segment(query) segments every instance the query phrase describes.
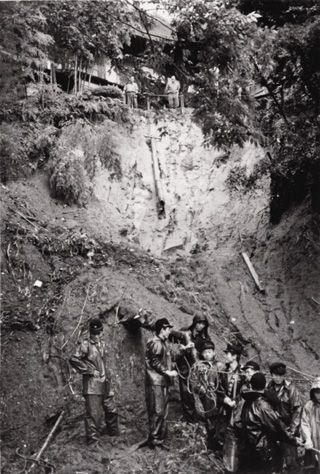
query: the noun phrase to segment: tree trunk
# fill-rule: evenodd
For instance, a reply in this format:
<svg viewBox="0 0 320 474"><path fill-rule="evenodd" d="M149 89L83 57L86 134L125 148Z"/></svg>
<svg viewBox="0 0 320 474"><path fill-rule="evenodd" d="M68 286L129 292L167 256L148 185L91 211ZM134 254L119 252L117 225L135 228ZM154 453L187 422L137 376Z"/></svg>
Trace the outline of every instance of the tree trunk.
<svg viewBox="0 0 320 474"><path fill-rule="evenodd" d="M79 69L78 82L78 90L80 94L81 92L81 88L82 84L81 83L82 67L82 56L80 59Z"/></svg>
<svg viewBox="0 0 320 474"><path fill-rule="evenodd" d="M74 89L73 91L76 96L77 93L77 79L78 71L78 67L77 54L75 57L74 75Z"/></svg>

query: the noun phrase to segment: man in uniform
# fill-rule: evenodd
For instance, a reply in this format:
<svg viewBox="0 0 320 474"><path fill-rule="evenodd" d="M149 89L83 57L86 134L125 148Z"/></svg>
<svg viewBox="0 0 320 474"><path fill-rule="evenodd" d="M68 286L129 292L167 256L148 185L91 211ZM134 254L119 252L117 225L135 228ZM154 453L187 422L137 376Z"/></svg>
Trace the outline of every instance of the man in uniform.
<svg viewBox="0 0 320 474"><path fill-rule="evenodd" d="M298 435L300 419L302 407L302 397L300 392L294 384L285 378L286 372L286 365L281 362L274 362L269 367L272 378L267 388L271 391L275 392L279 400L277 408L281 418L287 426L289 432L293 435ZM284 454L284 468L295 471L297 463L297 448L283 441L282 446Z"/></svg>
<svg viewBox="0 0 320 474"><path fill-rule="evenodd" d="M179 331L172 331L170 337L170 341L177 342L181 342L186 345L180 351L176 358L176 362L179 374L179 380L180 394L182 406L184 412L184 416L187 422L195 422L197 418L194 398L188 387L188 379L192 365L196 362L200 360L200 356L204 345L209 342L212 343L210 336L208 334L208 320L206 316L198 312L193 318L191 326L183 328Z"/></svg>
<svg viewBox="0 0 320 474"><path fill-rule="evenodd" d="M281 463L282 454L278 444L279 442L284 442L289 445L296 446L297 442L293 435L288 432L285 425L280 418L269 402L265 393L266 379L262 373L257 372L252 377L250 382L251 389L243 392L242 396L245 402L241 415L241 421L237 427L241 427L242 439L244 445L243 460L245 464L243 467L246 472L258 474L268 472L280 472L282 461Z"/></svg>
<svg viewBox="0 0 320 474"><path fill-rule="evenodd" d="M243 373L244 372L246 379L245 383L242 388L242 391L246 389L250 389L250 381L253 375L258 372L260 371L260 367L258 363L254 361L248 361L242 369Z"/></svg>
<svg viewBox="0 0 320 474"><path fill-rule="evenodd" d="M156 321L154 326L155 334L147 343L145 356L146 366L146 402L149 420L149 436L148 443L151 448L158 447L165 448L164 444L167 428L166 424L168 413L168 391L172 381L172 377L176 376L177 372L172 369L172 364L170 351L167 343L172 327L173 327L165 317Z"/></svg>
<svg viewBox="0 0 320 474"><path fill-rule="evenodd" d="M239 442L236 431L234 427L234 418L237 406L240 401L241 386L245 383L245 378L240 371L240 359L242 352L242 347L238 344L233 344L229 343L224 351L226 363L219 376L219 384L217 393L219 404L219 411L217 420L215 449L219 449L219 444L223 446L223 460L226 472L233 473L237 471L238 465L238 460Z"/></svg>
<svg viewBox="0 0 320 474"><path fill-rule="evenodd" d="M110 390L111 383L106 361L106 352L105 343L102 337L103 327L101 320L97 318L90 320L89 331L80 341L75 353L70 359L70 364L79 373L83 376L83 393L85 401L85 427L87 443L89 445L98 443L103 428L102 423L102 416L104 411L105 421L109 436L116 436L119 434L118 423L118 417L114 402L113 394Z"/></svg>
<svg viewBox="0 0 320 474"><path fill-rule="evenodd" d="M308 472L314 474L320 474L320 377L317 377L312 384L310 392L310 399L304 406L302 411L300 427L305 449L305 466L309 468Z"/></svg>

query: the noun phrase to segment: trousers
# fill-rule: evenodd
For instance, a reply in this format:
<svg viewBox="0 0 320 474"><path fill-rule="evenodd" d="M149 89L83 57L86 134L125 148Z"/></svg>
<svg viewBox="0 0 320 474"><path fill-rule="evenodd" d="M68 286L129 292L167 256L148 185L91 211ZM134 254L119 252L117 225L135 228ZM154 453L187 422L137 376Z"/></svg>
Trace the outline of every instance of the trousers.
<svg viewBox="0 0 320 474"><path fill-rule="evenodd" d="M177 93L169 93L168 96L169 107L172 108L177 108L179 105L179 94Z"/></svg>
<svg viewBox="0 0 320 474"><path fill-rule="evenodd" d="M148 441L150 445L157 446L163 444L165 438L167 433L168 402L168 387L164 386L156 385L146 385L146 402L148 414L149 422L149 437Z"/></svg>
<svg viewBox="0 0 320 474"><path fill-rule="evenodd" d="M117 414L113 396L97 395L84 395L85 401L85 427L87 443L90 444L99 440L99 439L105 423L109 436L116 436L119 434L118 423L118 416ZM104 423L103 420L103 414L104 416Z"/></svg>

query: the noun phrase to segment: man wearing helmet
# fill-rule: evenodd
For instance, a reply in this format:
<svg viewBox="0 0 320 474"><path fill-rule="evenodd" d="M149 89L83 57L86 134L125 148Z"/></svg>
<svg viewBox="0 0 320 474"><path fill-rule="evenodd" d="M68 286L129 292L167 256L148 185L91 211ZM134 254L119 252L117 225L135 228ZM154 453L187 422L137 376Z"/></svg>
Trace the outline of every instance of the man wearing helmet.
<svg viewBox="0 0 320 474"><path fill-rule="evenodd" d="M114 403L113 394L110 390L111 382L106 363L106 352L105 343L102 337L103 327L101 320L97 318L90 320L89 331L79 342L75 353L70 359L71 366L79 373L83 376L83 393L85 401L85 427L87 443L89 445L96 444L99 440L102 429L102 416L104 411L105 421L109 436L116 436L119 434L118 423L118 417Z"/></svg>
<svg viewBox="0 0 320 474"><path fill-rule="evenodd" d="M182 341L186 344L185 349L181 350L176 360L179 376L180 393L181 401L185 417L187 421L192 422L196 420L195 400L188 388L188 379L191 366L200 359L201 352L205 343L212 342L210 337L208 334L208 320L206 316L202 314L197 314L193 317L193 321L190 327L177 331L172 331L170 339L177 341Z"/></svg>

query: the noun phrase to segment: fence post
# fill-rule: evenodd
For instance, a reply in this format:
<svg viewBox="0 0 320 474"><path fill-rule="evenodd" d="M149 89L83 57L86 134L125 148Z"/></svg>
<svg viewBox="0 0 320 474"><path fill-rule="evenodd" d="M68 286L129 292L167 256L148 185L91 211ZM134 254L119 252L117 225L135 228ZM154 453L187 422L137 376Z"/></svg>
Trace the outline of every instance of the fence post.
<svg viewBox="0 0 320 474"><path fill-rule="evenodd" d="M182 113L184 113L184 96L182 93L180 96L180 105Z"/></svg>
<svg viewBox="0 0 320 474"><path fill-rule="evenodd" d="M150 111L150 96L148 95L146 96L147 102L147 111Z"/></svg>

